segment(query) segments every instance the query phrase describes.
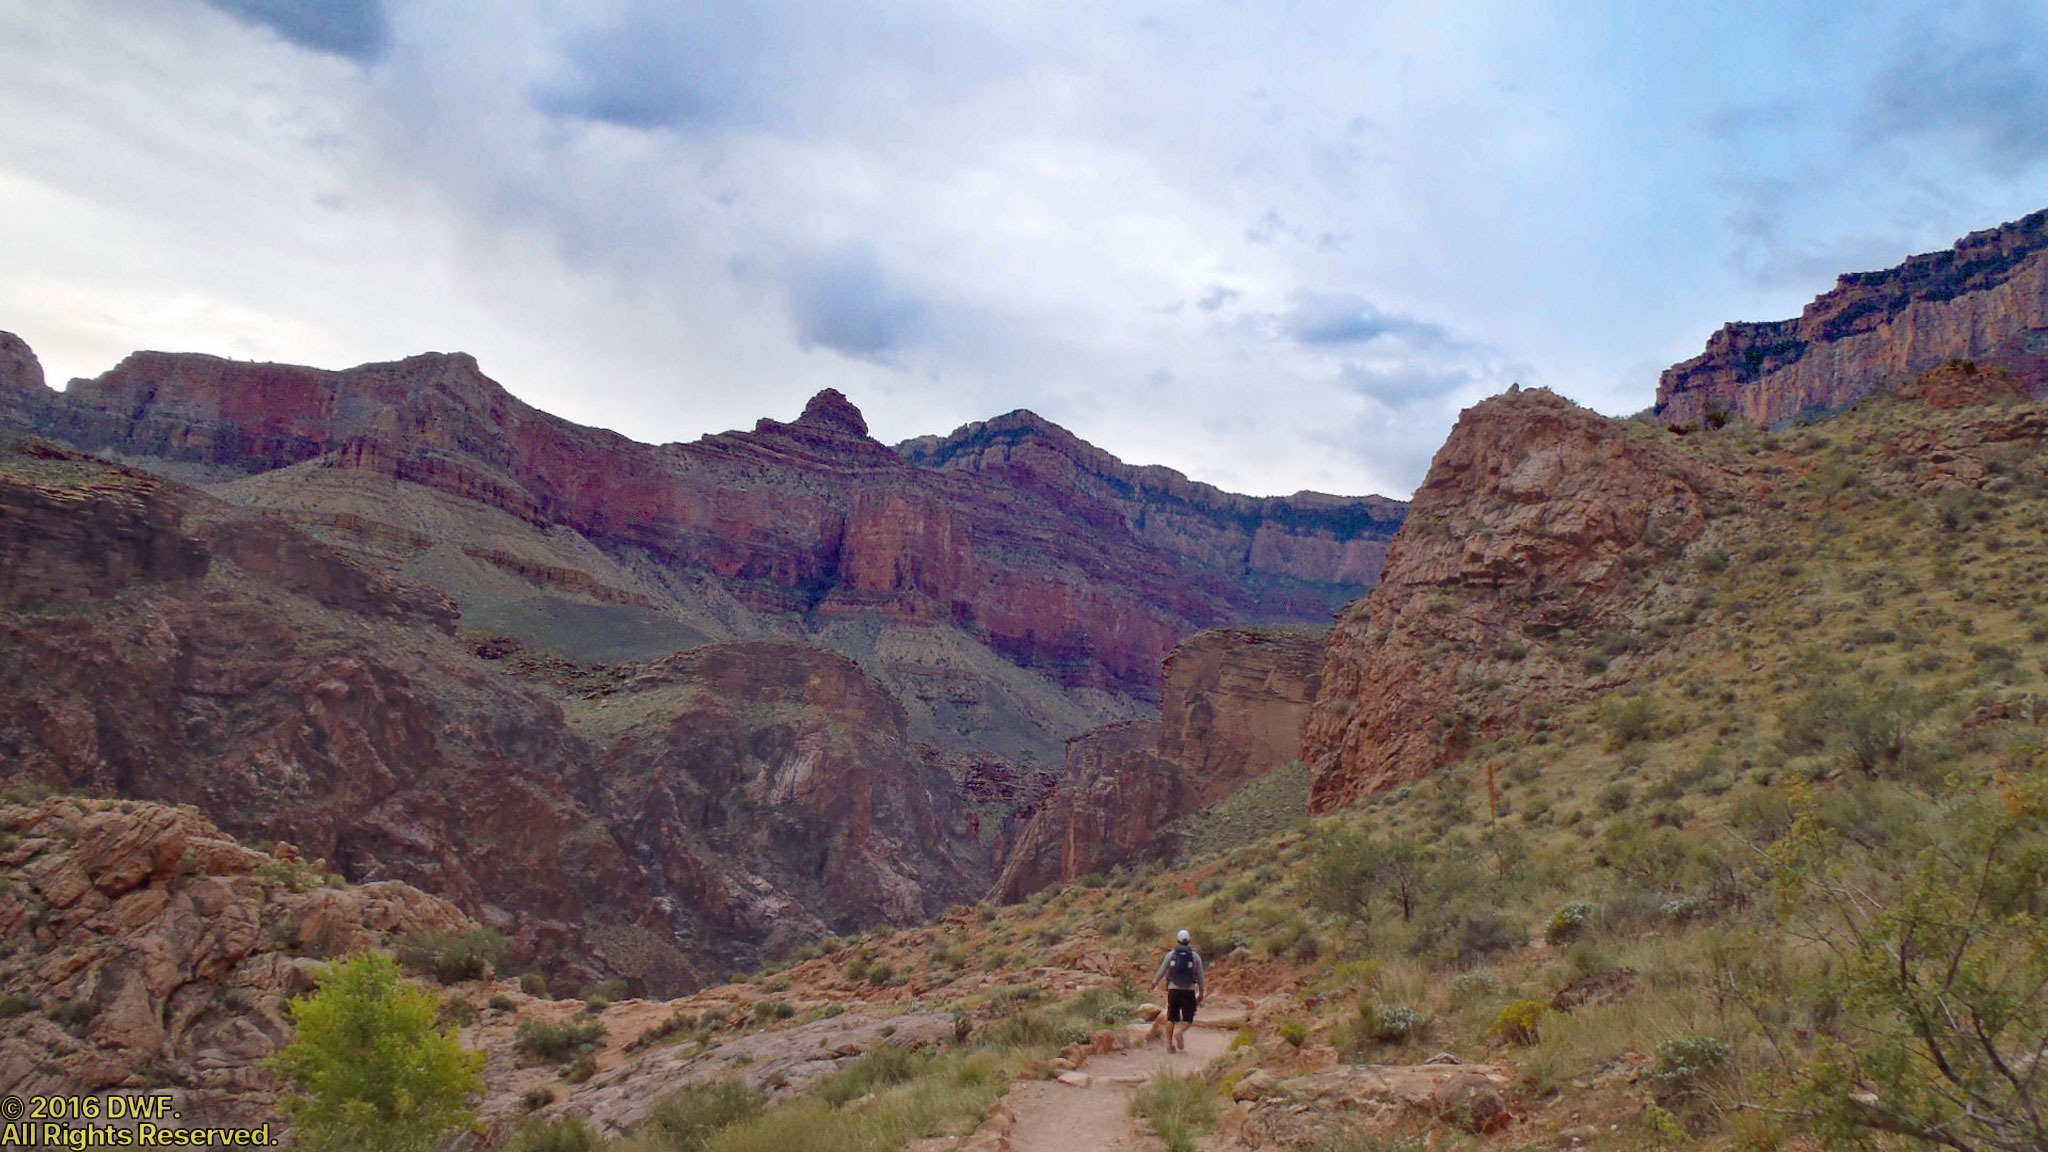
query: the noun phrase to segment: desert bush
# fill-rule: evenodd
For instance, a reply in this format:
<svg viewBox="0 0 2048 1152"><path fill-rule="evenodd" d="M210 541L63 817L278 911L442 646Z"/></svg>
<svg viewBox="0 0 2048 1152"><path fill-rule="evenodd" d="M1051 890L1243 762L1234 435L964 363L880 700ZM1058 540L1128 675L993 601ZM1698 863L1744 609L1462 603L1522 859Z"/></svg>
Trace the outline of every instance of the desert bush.
<svg viewBox="0 0 2048 1152"><path fill-rule="evenodd" d="M1648 1073L1657 1084L1657 1094L1666 1101L1694 1096L1731 1067L1734 1052L1726 1041L1712 1035L1693 1035L1675 1038L1662 1043Z"/></svg>
<svg viewBox="0 0 2048 1152"><path fill-rule="evenodd" d="M519 978L519 987L522 993L537 998L546 998L550 994L545 977L537 973L526 973Z"/></svg>
<svg viewBox="0 0 2048 1152"><path fill-rule="evenodd" d="M1598 910L1596 905L1584 900L1574 900L1558 908L1545 923L1544 940L1553 945L1559 945L1576 939L1589 929Z"/></svg>
<svg viewBox="0 0 2048 1152"><path fill-rule="evenodd" d="M1532 1046L1540 1041L1540 1021L1547 1008L1544 1002L1535 1000L1518 1000L1503 1007L1488 1030L1488 1038L1516 1046Z"/></svg>
<svg viewBox="0 0 2048 1152"><path fill-rule="evenodd" d="M1384 1044L1392 1044L1420 1038L1428 1032L1431 1021L1420 1012L1407 1005L1374 1005L1366 1011L1367 1035L1373 1041Z"/></svg>
<svg viewBox="0 0 2048 1152"><path fill-rule="evenodd" d="M1606 730L1609 750L1619 749L1633 743L1652 739L1662 715L1654 700L1646 696L1634 695L1619 701L1610 701L1601 711L1601 725Z"/></svg>
<svg viewBox="0 0 2048 1152"><path fill-rule="evenodd" d="M548 1062L562 1062L593 1049L605 1034L605 1026L596 1019L572 1020L558 1024L529 1019L520 1021L515 1030L514 1049L531 1058Z"/></svg>
<svg viewBox="0 0 2048 1152"><path fill-rule="evenodd" d="M1279 1028L1279 1035L1287 1043L1296 1048L1303 1046L1310 1035L1310 1027L1306 1021L1296 1018L1290 1018L1282 1022Z"/></svg>
<svg viewBox="0 0 2048 1152"><path fill-rule="evenodd" d="M443 985L485 978L504 951L505 943L501 935L488 927L480 927L461 933L437 932L410 933L395 940L394 952L399 962L409 971L431 975Z"/></svg>
<svg viewBox="0 0 2048 1152"><path fill-rule="evenodd" d="M1925 713L1926 699L1903 683L1874 686L1833 684L1814 689L1780 715L1782 742L1792 752L1823 751L1867 775L1876 775L1881 767L1898 763L1907 755L1910 735Z"/></svg>

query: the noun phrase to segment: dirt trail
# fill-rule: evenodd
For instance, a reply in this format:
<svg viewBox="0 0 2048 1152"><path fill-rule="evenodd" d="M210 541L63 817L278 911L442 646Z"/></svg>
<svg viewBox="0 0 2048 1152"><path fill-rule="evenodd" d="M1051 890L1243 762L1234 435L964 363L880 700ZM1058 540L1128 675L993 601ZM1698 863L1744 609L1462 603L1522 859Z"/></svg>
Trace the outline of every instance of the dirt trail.
<svg viewBox="0 0 2048 1152"><path fill-rule="evenodd" d="M1219 1020L1211 1027L1199 1024L1186 1035L1186 1052L1169 1054L1162 1039L1135 1049L1090 1058L1082 1069L1093 1081L1083 1089L1052 1081L1032 1081L1019 1084L1009 1099L1017 1121L1012 1136L1013 1152L1138 1152L1159 1146L1138 1136L1127 1107L1138 1086L1159 1070L1196 1072L1227 1050L1238 1024Z"/></svg>

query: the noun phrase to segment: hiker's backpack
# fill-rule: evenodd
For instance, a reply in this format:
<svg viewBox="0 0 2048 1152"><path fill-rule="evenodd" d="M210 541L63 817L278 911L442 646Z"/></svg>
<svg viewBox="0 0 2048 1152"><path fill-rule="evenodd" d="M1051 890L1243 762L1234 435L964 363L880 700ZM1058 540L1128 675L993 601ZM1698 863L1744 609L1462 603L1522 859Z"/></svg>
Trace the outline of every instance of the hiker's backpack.
<svg viewBox="0 0 2048 1152"><path fill-rule="evenodd" d="M1196 965L1196 955L1191 946L1182 943L1173 950L1170 967L1170 984L1190 984L1195 981Z"/></svg>

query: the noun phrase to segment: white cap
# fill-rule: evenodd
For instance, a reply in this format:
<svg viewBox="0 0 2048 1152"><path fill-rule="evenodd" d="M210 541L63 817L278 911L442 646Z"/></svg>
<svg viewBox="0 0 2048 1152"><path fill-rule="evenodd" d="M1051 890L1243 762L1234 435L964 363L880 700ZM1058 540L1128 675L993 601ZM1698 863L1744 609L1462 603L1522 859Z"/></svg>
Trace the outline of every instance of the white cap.
<svg viewBox="0 0 2048 1152"><path fill-rule="evenodd" d="M1181 929L1178 933L1178 939L1180 943L1189 943L1191 940L1190 932L1186 929Z"/></svg>

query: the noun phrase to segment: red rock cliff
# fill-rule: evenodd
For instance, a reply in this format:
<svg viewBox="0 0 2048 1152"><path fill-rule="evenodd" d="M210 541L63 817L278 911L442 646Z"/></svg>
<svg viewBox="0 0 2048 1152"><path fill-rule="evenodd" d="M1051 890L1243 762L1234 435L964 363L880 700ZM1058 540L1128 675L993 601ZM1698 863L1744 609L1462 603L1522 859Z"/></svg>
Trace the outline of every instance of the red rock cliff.
<svg viewBox="0 0 2048 1152"><path fill-rule="evenodd" d="M1318 699L1307 724L1302 757L1312 771L1311 806L1322 812L1430 772L1461 756L1470 744L1506 729L1521 711L1597 687L1599 678L1528 644L1571 631L1583 635L1624 624L1636 607L1660 594L1642 575L1654 560L1679 552L1699 537L1733 482L1676 452L1669 434L1645 425L1611 420L1545 390L1516 390L1468 408L1434 459L1375 591L1343 616L1331 635Z"/></svg>
<svg viewBox="0 0 2048 1152"><path fill-rule="evenodd" d="M1655 412L1666 425L1700 425L1725 414L1765 425L1836 410L1885 388L1899 385L1954 358L2008 369L2037 395L2048 390L2048 209L1994 229L1972 233L1950 250L1914 256L1891 270L1841 275L1835 288L1812 301L1796 319L1762 323L1730 323L1713 335L1703 354L1666 370L1660 379Z"/></svg>
<svg viewBox="0 0 2048 1152"><path fill-rule="evenodd" d="M793 424L763 419L752 432L711 435L691 444L647 445L540 413L510 396L464 355L430 354L338 372L145 351L61 394L13 386L19 422L86 447L259 472L321 457L333 467L370 469L487 503L537 523L571 526L607 550L651 553L658 561L718 579L753 606L792 612L879 611L902 621L953 621L1008 658L1065 682L1155 698L1157 663L1179 638L1205 627L1255 619L1319 620L1370 584L1403 506L1393 501L1311 495L1275 500L1235 498L1162 469L1131 469L1042 422L961 437L902 456L870 439L858 410L835 392L820 393Z"/></svg>

